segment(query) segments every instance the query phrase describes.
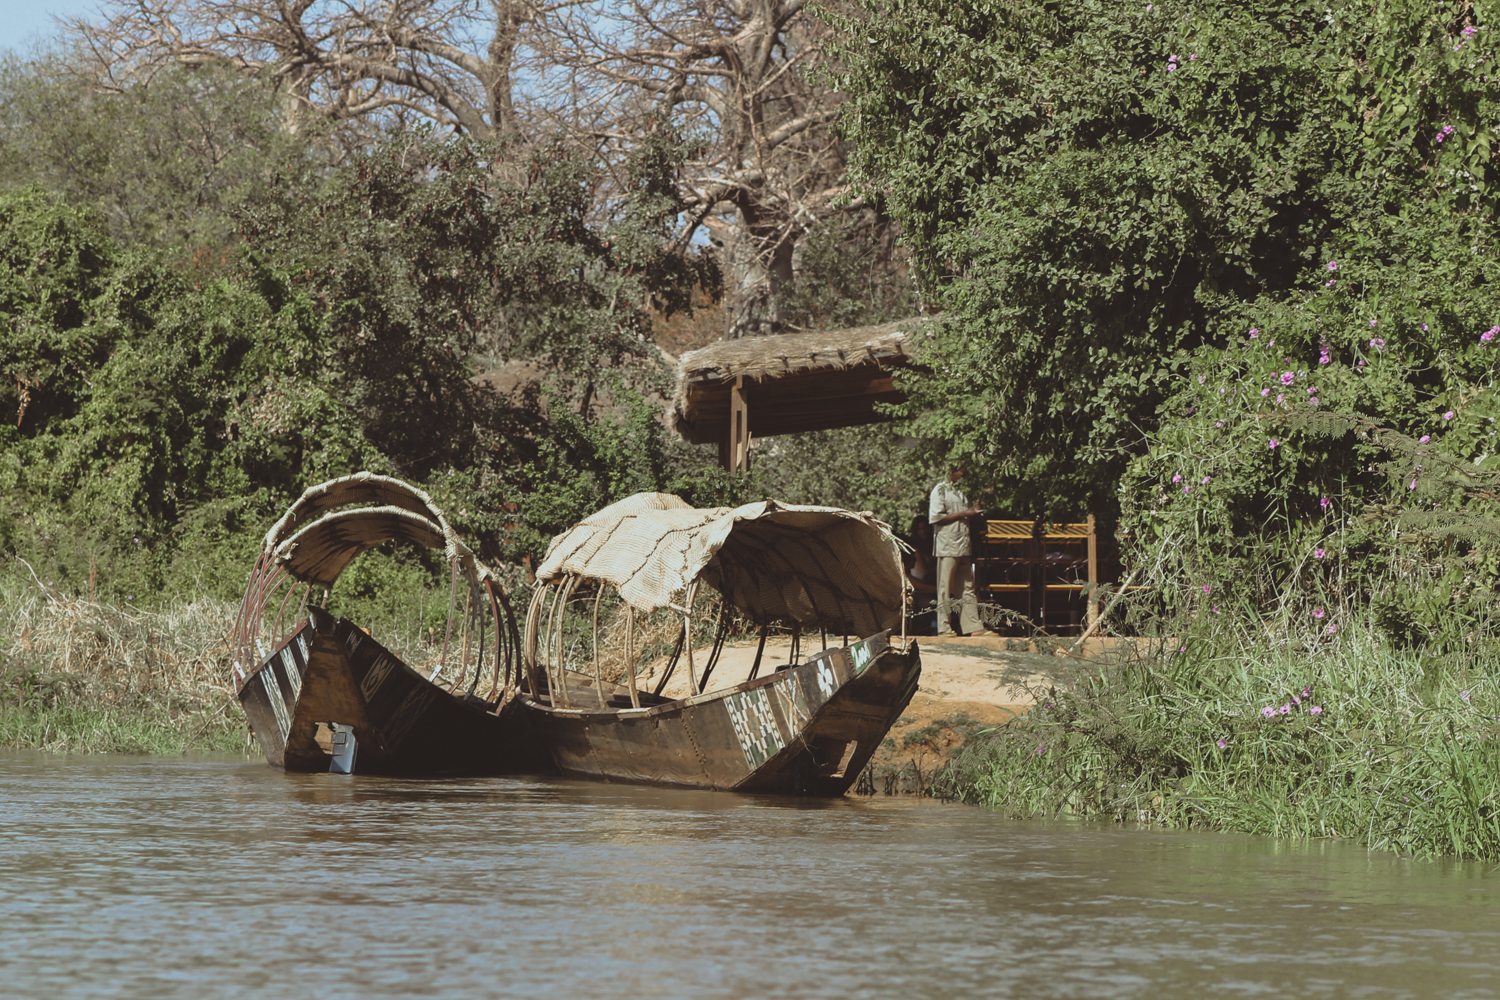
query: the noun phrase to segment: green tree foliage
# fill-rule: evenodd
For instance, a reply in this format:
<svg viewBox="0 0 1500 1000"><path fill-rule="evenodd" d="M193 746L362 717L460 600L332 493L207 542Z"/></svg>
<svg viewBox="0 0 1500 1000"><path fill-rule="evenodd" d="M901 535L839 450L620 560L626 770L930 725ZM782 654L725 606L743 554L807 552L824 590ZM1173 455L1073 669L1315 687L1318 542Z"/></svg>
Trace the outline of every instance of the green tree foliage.
<svg viewBox="0 0 1500 1000"><path fill-rule="evenodd" d="M65 196L70 203L95 206L108 232L123 243L173 248L204 265L220 261L235 242L234 210L285 198L297 198L316 188L330 160L306 126L296 134L286 128L269 84L239 76L222 67L170 68L117 93L101 93L76 74L76 55L62 50L24 60L11 55L0 59L0 191L36 185Z"/></svg>
<svg viewBox="0 0 1500 1000"><path fill-rule="evenodd" d="M401 135L350 162L316 198L246 213L242 230L256 258L297 262L290 271L294 287L319 305L326 375L400 474L420 480L444 476L460 510L488 510L486 538L510 558L536 549L542 538L627 492L660 486L669 475L660 419L645 397L666 389L667 369L650 339L649 302L664 316L687 307L692 287L718 281L711 257L670 252L666 232L682 206L674 188L681 151L673 137L662 132L626 170L632 188L599 217L593 185L600 179L593 165L551 148L515 165L503 141L439 140L420 132ZM476 355L494 362L526 358L545 374L538 392L516 399L500 399L470 380Z"/></svg>
<svg viewBox="0 0 1500 1000"><path fill-rule="evenodd" d="M106 551L144 553L118 583L124 589L147 589L160 578L161 560L148 558L202 505L212 501L265 502L328 474L384 463L346 407L311 378L319 325L309 302L271 272L252 273L242 280L215 279L199 287L150 252L122 250L105 233L96 213L68 206L58 197L31 189L0 197L0 313L8 320L0 346L0 406L10 418L0 428L0 491L48 535L87 534Z"/></svg>
<svg viewBox="0 0 1500 1000"><path fill-rule="evenodd" d="M311 483L364 468L425 481L494 559L517 559L541 549L548 535L625 493L669 485L713 491L684 478L649 394L665 387L665 369L650 342L645 304L669 311L685 304L687 289L716 279L709 258L667 254L664 228L674 220L672 139L664 136L653 161L633 164L635 189L602 220L593 213L590 166L563 157L539 158L515 171L494 145L400 134L334 172L325 187L293 202L263 201L239 213L244 243L216 278L176 266L171 254L121 246L106 234L102 214L33 188L0 196L0 313L9 321L0 340L0 407L17 419L0 433L0 468L6 496L55 563L48 570L74 584L97 555L137 567L111 581L111 589L143 593L162 587L187 554L201 566L243 552L274 509ZM521 398L498 397L470 379L480 352L536 359L545 379Z"/></svg>
<svg viewBox="0 0 1500 1000"><path fill-rule="evenodd" d="M882 193L907 234L913 262L954 331L931 352L931 375L912 379L915 425L1009 491L1018 509L1109 510L1121 474L1176 405L1160 409L1188 377L1196 353L1280 321L1272 336L1306 369L1325 340L1348 358L1357 332L1333 327L1331 309L1396 324L1429 323L1410 399L1454 390L1425 365L1438 352L1487 328L1484 255L1497 194L1490 152L1496 93L1491 3L1420 3L1408 0L1331 7L1307 2L993 3L986 0L894 0L853 15L826 15L843 29L844 136L854 143L857 177ZM1328 261L1350 262L1354 270L1328 290ZM1309 305L1322 289L1340 305ZM1357 302L1378 288L1383 301Z"/></svg>

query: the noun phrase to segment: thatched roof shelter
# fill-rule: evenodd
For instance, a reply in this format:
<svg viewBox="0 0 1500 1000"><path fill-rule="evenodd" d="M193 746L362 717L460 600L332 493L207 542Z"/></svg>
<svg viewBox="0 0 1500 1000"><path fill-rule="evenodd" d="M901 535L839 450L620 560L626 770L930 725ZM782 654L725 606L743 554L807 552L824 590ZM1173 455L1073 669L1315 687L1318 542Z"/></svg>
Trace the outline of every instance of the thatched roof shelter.
<svg viewBox="0 0 1500 1000"><path fill-rule="evenodd" d="M750 438L871 423L883 419L874 411L876 402L901 402L905 397L894 385L893 372L910 364L913 341L932 334L937 320L914 318L876 326L745 338L717 343L681 356L672 419L678 433L692 443L719 443L727 449L735 448L735 408L743 414L739 440L747 446ZM731 458L729 468L744 467Z"/></svg>

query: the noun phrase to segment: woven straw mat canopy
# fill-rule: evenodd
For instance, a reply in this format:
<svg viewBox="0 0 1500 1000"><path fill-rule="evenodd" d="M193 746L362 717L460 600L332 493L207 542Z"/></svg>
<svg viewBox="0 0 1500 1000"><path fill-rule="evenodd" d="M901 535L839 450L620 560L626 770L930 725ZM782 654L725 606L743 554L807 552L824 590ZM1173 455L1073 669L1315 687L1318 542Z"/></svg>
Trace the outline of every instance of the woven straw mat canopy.
<svg viewBox="0 0 1500 1000"><path fill-rule="evenodd" d="M614 585L626 603L647 614L669 606L699 577L758 625L779 621L861 636L900 627L905 583L898 546L886 525L868 515L830 507L781 504L769 499L733 508L697 509L672 494L640 493L605 508L554 539L536 577L545 584L572 573Z"/></svg>
<svg viewBox="0 0 1500 1000"><path fill-rule="evenodd" d="M428 494L398 479L363 472L310 487L266 534L262 552L297 580L329 588L354 557L388 540L399 540L434 548L443 548L449 561L458 561L477 584L491 574L458 537Z"/></svg>

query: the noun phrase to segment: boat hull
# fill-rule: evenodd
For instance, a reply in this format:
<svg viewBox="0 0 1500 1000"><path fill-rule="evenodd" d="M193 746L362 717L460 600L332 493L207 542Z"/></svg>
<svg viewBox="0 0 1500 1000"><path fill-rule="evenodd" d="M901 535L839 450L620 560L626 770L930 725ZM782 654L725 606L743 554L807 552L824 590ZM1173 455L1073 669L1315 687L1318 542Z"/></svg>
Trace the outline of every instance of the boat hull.
<svg viewBox="0 0 1500 1000"><path fill-rule="evenodd" d="M556 708L535 698L522 698L558 770L569 776L614 782L729 790L752 793L839 796L851 786L916 691L921 661L915 642L903 651L892 645L886 632L850 646L824 651L807 662L722 690L642 709Z"/></svg>
<svg viewBox="0 0 1500 1000"><path fill-rule="evenodd" d="M238 696L269 765L292 772L328 772L333 762L331 739L334 723L351 728L357 746L354 769L358 773L410 776L487 775L552 771L551 760L527 729L527 715L514 699L495 713L478 700L454 695L416 672L347 619L336 619L318 610L248 677Z"/></svg>

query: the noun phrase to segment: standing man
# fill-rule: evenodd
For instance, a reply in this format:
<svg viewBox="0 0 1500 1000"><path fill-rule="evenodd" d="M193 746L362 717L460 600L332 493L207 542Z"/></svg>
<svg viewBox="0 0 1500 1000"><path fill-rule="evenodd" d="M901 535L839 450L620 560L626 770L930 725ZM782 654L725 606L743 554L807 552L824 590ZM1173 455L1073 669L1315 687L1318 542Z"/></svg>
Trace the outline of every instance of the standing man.
<svg viewBox="0 0 1500 1000"><path fill-rule="evenodd" d="M960 624L963 635L981 632L981 624L975 592L968 519L980 513L957 486L967 473L964 467L954 467L945 481L938 482L931 492L929 507L929 520L934 532L934 554L937 560L937 602L939 635L954 636L951 624L955 590L960 596Z"/></svg>

